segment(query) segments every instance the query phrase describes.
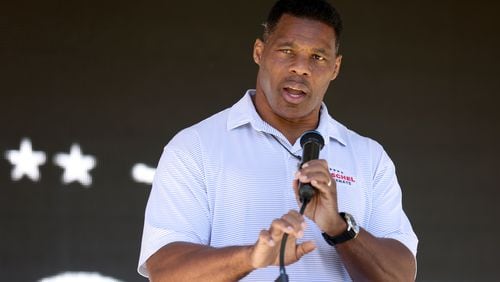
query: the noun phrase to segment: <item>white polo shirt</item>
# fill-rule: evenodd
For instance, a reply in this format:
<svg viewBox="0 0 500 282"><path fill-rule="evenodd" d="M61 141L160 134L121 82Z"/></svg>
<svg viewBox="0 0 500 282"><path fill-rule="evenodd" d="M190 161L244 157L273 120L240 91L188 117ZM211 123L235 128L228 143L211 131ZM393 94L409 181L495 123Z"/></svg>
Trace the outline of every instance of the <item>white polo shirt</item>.
<svg viewBox="0 0 500 282"><path fill-rule="evenodd" d="M183 241L219 247L235 245L250 245L255 243L261 230L269 228L273 219L280 217L291 209L299 209L292 186L293 176L297 169L299 161L288 153L271 135L275 136L296 155L303 155L299 142L291 145L283 135L260 118L255 109L251 97L255 91L249 90L242 99L230 108L218 113L195 125L181 131L166 146L159 162L146 209L141 251L138 272L144 276L148 275L145 265L146 260L159 249L170 242ZM353 215L360 226L375 236L395 239L403 243L415 256L418 240L401 205L401 192L392 162L379 144L348 129L329 116L326 105L323 104L318 129L326 142L319 158L327 160L333 177L337 183L339 211L344 211ZM308 224L303 240L314 240L319 248L286 268L291 281L350 281L349 277L334 247L327 244L322 237L321 232L313 222L306 219ZM253 271L241 281L274 281L279 273L277 266Z"/></svg>

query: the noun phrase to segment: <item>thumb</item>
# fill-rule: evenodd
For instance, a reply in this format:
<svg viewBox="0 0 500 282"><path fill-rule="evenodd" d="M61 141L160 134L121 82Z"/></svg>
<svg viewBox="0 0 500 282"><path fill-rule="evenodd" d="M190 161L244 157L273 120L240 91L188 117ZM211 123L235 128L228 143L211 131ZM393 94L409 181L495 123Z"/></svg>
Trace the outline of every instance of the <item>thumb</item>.
<svg viewBox="0 0 500 282"><path fill-rule="evenodd" d="M316 249L316 245L315 245L314 241L307 241L299 245L297 245L296 250L297 259L299 259L306 254L310 253L311 252Z"/></svg>

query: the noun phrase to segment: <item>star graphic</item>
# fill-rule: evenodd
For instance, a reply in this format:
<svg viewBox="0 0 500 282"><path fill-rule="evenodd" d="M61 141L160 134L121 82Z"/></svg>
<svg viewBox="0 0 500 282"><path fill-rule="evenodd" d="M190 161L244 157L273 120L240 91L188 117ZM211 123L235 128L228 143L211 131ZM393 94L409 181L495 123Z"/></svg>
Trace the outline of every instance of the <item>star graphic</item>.
<svg viewBox="0 0 500 282"><path fill-rule="evenodd" d="M76 181L85 186L90 186L92 183L92 178L89 171L95 167L96 163L96 157L89 155L82 155L81 149L78 144L72 144L69 154L61 153L56 154L53 160L55 164L63 168L64 172L62 178L62 183L67 184Z"/></svg>
<svg viewBox="0 0 500 282"><path fill-rule="evenodd" d="M142 163L138 163L133 166L132 171L132 178L137 182L141 182L146 184L150 184L154 181L153 180L155 174L156 168L147 166L147 165Z"/></svg>
<svg viewBox="0 0 500 282"><path fill-rule="evenodd" d="M5 156L6 158L14 167L11 173L12 180L17 181L21 179L25 175L33 181L37 182L40 178L39 166L44 164L46 160L46 154L41 151L33 151L31 141L27 138L23 138L21 141L19 150L10 150L6 151Z"/></svg>

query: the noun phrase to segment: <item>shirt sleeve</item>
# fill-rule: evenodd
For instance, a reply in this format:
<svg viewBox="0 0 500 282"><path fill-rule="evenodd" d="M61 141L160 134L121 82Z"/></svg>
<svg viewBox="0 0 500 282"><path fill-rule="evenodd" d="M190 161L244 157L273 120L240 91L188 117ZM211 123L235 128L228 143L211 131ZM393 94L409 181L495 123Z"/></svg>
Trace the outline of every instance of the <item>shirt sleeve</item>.
<svg viewBox="0 0 500 282"><path fill-rule="evenodd" d="M196 133L192 130L184 130L174 137L164 149L157 168L145 212L144 226L138 270L141 275L148 277L148 273L145 264L148 258L165 245L172 242L181 241L207 245L210 239L211 221L205 186L200 143Z"/></svg>
<svg viewBox="0 0 500 282"><path fill-rule="evenodd" d="M402 207L402 193L396 176L394 164L382 148L379 160L375 167L375 171L373 181L373 200L372 204L373 210L368 224L367 229L373 236L384 238L391 238L399 241L404 244L416 257L418 241L417 237L412 228L411 224Z"/></svg>

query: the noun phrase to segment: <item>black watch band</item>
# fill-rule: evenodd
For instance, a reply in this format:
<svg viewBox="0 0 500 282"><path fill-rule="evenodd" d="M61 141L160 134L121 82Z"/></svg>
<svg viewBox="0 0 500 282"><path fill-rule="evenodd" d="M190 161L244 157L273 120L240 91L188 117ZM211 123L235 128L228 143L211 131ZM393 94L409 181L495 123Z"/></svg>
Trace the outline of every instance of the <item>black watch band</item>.
<svg viewBox="0 0 500 282"><path fill-rule="evenodd" d="M355 238L357 235L359 231L359 229L355 222L353 217L350 215L340 211L339 215L345 220L347 224L347 228L344 232L337 236L330 236L327 234L323 232L322 235L325 240L329 245L334 246L350 240ZM349 219L346 218L348 217Z"/></svg>

